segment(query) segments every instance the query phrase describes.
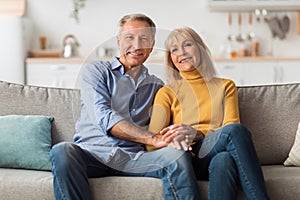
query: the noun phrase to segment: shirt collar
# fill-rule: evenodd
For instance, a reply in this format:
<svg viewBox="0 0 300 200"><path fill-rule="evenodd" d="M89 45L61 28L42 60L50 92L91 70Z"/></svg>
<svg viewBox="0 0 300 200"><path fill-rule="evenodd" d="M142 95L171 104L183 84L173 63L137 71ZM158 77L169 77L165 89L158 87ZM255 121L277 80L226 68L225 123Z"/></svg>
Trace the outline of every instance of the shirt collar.
<svg viewBox="0 0 300 200"><path fill-rule="evenodd" d="M112 70L114 70L119 69L122 74L124 75L125 73L124 68L120 61L119 62L119 58L117 57L113 57L115 58L112 58L111 62L110 60ZM147 74L148 76L148 69L143 65L141 65L140 70L140 78L144 78Z"/></svg>
<svg viewBox="0 0 300 200"><path fill-rule="evenodd" d="M122 68L122 73L124 73L124 69L121 63L120 62L118 57L113 57L111 61L110 62L112 70L119 69L117 68Z"/></svg>

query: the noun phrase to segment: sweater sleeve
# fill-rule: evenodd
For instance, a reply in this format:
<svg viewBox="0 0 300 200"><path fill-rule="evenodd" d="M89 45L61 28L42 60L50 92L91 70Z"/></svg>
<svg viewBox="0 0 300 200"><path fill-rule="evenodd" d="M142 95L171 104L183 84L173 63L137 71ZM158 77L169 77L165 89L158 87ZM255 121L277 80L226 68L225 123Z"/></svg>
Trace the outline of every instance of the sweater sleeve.
<svg viewBox="0 0 300 200"><path fill-rule="evenodd" d="M235 83L231 80L224 80L225 91L224 108L224 115L223 126L234 123L240 123L239 109L238 106L238 96L237 89Z"/></svg>
<svg viewBox="0 0 300 200"><path fill-rule="evenodd" d="M166 87L162 87L156 94L152 110L151 119L150 121L148 130L153 133L158 134L162 129L166 127L170 124L171 114L171 94L172 94L170 90ZM155 148L154 147L150 145L146 145L146 149L148 150L152 150Z"/></svg>

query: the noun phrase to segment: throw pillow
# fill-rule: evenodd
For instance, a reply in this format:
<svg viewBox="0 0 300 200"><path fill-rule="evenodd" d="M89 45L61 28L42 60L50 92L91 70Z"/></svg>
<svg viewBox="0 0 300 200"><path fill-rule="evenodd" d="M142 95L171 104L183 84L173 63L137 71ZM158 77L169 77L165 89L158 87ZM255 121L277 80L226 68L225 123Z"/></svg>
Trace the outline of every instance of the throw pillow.
<svg viewBox="0 0 300 200"><path fill-rule="evenodd" d="M11 168L23 168L28 169L47 170L51 170L50 154L51 142L51 123L54 119L52 117L36 115L8 115L4 116L0 116L0 167Z"/></svg>
<svg viewBox="0 0 300 200"><path fill-rule="evenodd" d="M299 121L298 128L296 134L294 143L290 151L288 158L285 160L284 165L287 166L300 166L300 123Z"/></svg>

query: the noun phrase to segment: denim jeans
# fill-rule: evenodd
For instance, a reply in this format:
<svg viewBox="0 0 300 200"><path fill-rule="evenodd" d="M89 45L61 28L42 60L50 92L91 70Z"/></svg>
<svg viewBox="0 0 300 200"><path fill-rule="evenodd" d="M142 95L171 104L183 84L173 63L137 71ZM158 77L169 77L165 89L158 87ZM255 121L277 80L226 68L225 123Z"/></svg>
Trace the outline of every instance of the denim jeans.
<svg viewBox="0 0 300 200"><path fill-rule="evenodd" d="M259 160L256 153L252 140L250 132L241 124L230 124L208 135L202 140L195 144L193 148L196 155L193 162L196 175L198 179L209 179L209 200L229 200L236 199L237 185L241 185L245 195L248 200L262 200L269 199L266 190L264 179Z"/></svg>
<svg viewBox="0 0 300 200"><path fill-rule="evenodd" d="M78 200L76 199L88 200L92 199L88 181L88 178L92 178L110 176L140 176L153 177L162 179L164 190L164 196L166 200L175 199L198 200L200 197L198 189L197 180L192 166L191 153L178 150L171 147L168 147L142 154L137 160L132 160L127 154L120 150L114 156L111 161L116 163L120 162L124 166L124 170L117 170L102 163L99 159L89 152L72 143L63 142L54 146L51 151L52 171L54 178L53 183L55 196L57 200Z"/></svg>

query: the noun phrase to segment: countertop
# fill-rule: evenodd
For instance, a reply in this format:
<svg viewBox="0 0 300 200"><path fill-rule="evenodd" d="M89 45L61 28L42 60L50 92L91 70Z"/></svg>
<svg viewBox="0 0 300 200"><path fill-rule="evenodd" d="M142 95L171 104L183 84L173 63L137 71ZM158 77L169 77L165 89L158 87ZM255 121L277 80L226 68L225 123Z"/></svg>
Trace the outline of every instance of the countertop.
<svg viewBox="0 0 300 200"><path fill-rule="evenodd" d="M214 58L214 61L221 62L241 62L258 61L300 61L300 57L262 57L258 56L260 57L246 57L228 58Z"/></svg>
<svg viewBox="0 0 300 200"><path fill-rule="evenodd" d="M214 58L214 61L219 62L240 62L259 61L300 61L300 57L239 57L235 58ZM92 61L82 57L65 58L59 57L55 58L51 58L47 57L49 58L28 58L26 59L26 63L74 63L80 63ZM150 58L149 57L148 62L164 62L164 58ZM104 58L104 60L109 60L106 58Z"/></svg>
<svg viewBox="0 0 300 200"><path fill-rule="evenodd" d="M86 62L86 59L81 57L66 58L60 57L53 57L41 58L43 57L36 58L32 57L28 57L27 59L26 57L26 63L63 63L61 62L66 63L79 63Z"/></svg>

